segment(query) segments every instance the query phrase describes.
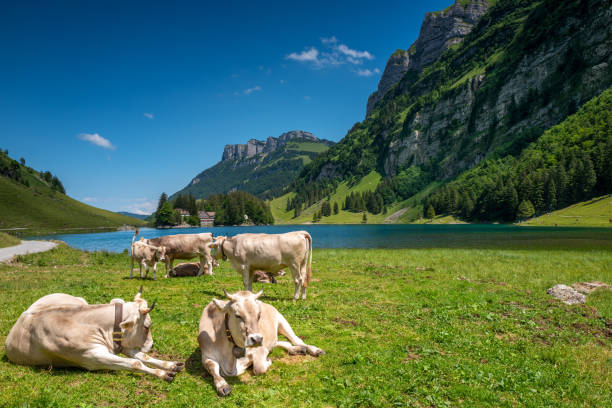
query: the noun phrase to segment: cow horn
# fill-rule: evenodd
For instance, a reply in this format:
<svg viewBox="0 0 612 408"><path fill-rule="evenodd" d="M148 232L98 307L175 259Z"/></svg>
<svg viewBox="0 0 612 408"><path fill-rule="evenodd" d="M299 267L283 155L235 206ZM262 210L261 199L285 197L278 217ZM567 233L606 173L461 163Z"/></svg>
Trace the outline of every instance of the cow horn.
<svg viewBox="0 0 612 408"><path fill-rule="evenodd" d="M223 288L224 294L229 300L233 301L235 300L233 296L233 295L230 294L224 289Z"/></svg>
<svg viewBox="0 0 612 408"><path fill-rule="evenodd" d="M156 304L156 300L155 299L149 309L149 313L153 310Z"/></svg>
<svg viewBox="0 0 612 408"><path fill-rule="evenodd" d="M263 294L264 290L263 284L262 283L262 287L260 291L255 294L254 295L255 299L257 299Z"/></svg>
<svg viewBox="0 0 612 408"><path fill-rule="evenodd" d="M143 286L144 285L141 285L138 292L138 295L141 295L142 294Z"/></svg>

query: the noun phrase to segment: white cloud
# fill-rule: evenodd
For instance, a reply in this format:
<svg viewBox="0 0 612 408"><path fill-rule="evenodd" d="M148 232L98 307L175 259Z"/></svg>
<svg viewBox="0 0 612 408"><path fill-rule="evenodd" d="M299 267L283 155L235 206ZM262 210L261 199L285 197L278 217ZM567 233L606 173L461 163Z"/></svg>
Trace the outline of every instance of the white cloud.
<svg viewBox="0 0 612 408"><path fill-rule="evenodd" d="M103 137L96 133L92 134L85 133L81 133L79 136L80 139L91 143L104 148L114 150L115 148L109 140Z"/></svg>
<svg viewBox="0 0 612 408"><path fill-rule="evenodd" d="M321 69L330 66L337 66L347 64L360 65L366 60L371 60L375 58L370 52L353 49L342 43L334 36L326 38L326 37L321 38L321 42L324 50L320 51L313 46L299 53L294 52L287 55L285 59L293 60L298 62L307 63L314 69Z"/></svg>
<svg viewBox="0 0 612 408"><path fill-rule="evenodd" d="M254 92L256 91L260 91L263 89L258 85L251 88L246 89L242 92L246 95L249 95Z"/></svg>
<svg viewBox="0 0 612 408"><path fill-rule="evenodd" d="M374 70L366 69L360 69L356 71L357 75L360 76L369 77L374 75L380 73L380 70L377 68L372 69Z"/></svg>
<svg viewBox="0 0 612 408"><path fill-rule="evenodd" d="M367 51L358 51L350 48L344 44L339 44L341 45L337 46L337 50L343 54L348 56L354 59L355 60L364 59L371 60L375 57Z"/></svg>
<svg viewBox="0 0 612 408"><path fill-rule="evenodd" d="M144 202L133 203L127 206L125 211L137 214L144 215L149 215L155 211L157 207L157 203L154 201L146 201Z"/></svg>
<svg viewBox="0 0 612 408"><path fill-rule="evenodd" d="M321 38L321 42L324 44L334 44L338 42L337 38L334 36L327 38L323 37Z"/></svg>
<svg viewBox="0 0 612 408"><path fill-rule="evenodd" d="M308 50L303 51L300 53L291 53L286 56L285 59L289 59L302 62L317 62L318 60L319 51L314 47L312 47Z"/></svg>
<svg viewBox="0 0 612 408"><path fill-rule="evenodd" d="M151 119L151 120L155 118L153 117L155 117L153 113L144 113L144 115L147 119Z"/></svg>
<svg viewBox="0 0 612 408"><path fill-rule="evenodd" d="M94 197L85 197L84 196L83 201L88 202L94 202L98 201L98 198Z"/></svg>

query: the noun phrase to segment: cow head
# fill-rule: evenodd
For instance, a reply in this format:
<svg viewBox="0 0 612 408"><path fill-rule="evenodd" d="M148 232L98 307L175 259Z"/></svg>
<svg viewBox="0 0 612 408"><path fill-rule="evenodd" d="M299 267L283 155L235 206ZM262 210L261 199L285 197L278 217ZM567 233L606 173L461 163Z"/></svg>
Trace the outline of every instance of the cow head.
<svg viewBox="0 0 612 408"><path fill-rule="evenodd" d="M263 338L259 328L259 320L261 316L261 302L257 300L263 293L263 289L255 294L248 291L242 291L232 294L224 292L228 300L224 301L212 298L215 305L220 311L228 314L228 325L235 343L240 347L253 347L262 346Z"/></svg>
<svg viewBox="0 0 612 408"><path fill-rule="evenodd" d="M227 260L227 256L224 250L224 242L228 240L226 236L218 236L214 238L214 241L210 246L214 251L213 257L217 260L222 258L223 261Z"/></svg>
<svg viewBox="0 0 612 408"><path fill-rule="evenodd" d="M164 262L166 257L166 250L167 250L165 246L158 246L160 247L155 247L155 252L156 260L157 258L160 262Z"/></svg>
<svg viewBox="0 0 612 408"><path fill-rule="evenodd" d="M139 349L143 352L147 352L151 350L153 343L152 337L150 329L152 324L152 321L149 314L155 306L156 301L149 307L146 300L141 297L142 286L134 298L133 302L124 303L123 312L123 317L120 326L122 330L122 339L121 343L124 348L131 349Z"/></svg>

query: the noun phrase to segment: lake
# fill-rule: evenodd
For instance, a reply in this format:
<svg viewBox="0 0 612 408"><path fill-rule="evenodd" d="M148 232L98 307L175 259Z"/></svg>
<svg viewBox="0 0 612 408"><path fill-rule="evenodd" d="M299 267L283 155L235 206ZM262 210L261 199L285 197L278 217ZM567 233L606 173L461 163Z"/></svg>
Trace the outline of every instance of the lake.
<svg viewBox="0 0 612 408"><path fill-rule="evenodd" d="M468 224L466 225L296 225L240 227L236 226L201 228L163 229L141 228L139 237L151 238L164 235L205 232L212 232L214 236L221 235L232 236L241 233L282 233L298 230L306 230L312 235L314 248L510 248L550 247L554 249L573 248L603 248L612 249L612 228L542 227L523 227L512 225L480 224ZM31 239L52 239L64 241L71 247L88 251L103 250L114 252L120 252L130 247L134 231L117 231L113 232L73 234L60 234L31 237Z"/></svg>

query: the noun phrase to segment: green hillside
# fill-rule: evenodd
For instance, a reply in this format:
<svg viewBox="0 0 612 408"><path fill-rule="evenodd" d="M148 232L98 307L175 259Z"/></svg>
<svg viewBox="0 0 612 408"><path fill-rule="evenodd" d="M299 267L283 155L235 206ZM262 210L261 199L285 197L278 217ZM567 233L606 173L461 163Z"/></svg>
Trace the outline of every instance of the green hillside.
<svg viewBox="0 0 612 408"><path fill-rule="evenodd" d="M442 187L427 199L427 203L433 206L437 214L453 214L469 220L484 221L501 220L507 222L524 219L550 212L612 191L612 87L586 104L575 114L570 116L563 122L545 132L543 136L526 148L518 158L509 155L500 159L486 160L474 168L463 173L457 180Z"/></svg>
<svg viewBox="0 0 612 408"><path fill-rule="evenodd" d="M288 191L293 192L294 208L301 205L305 214L314 205L344 183L350 184L375 171L383 177L376 197L381 196L388 211L435 183L443 185L482 162L503 158L509 162L518 158L523 150L550 128L562 122L587 102L612 85L612 30L612 14L610 1L596 0L498 0L461 42L452 46L430 65L419 71L409 69L400 81L388 91L366 119L354 125L342 140L307 164ZM575 158L569 157L566 168L587 177L590 171L584 154L576 150ZM606 139L599 138L589 150L591 164L597 173ZM506 213L481 214L473 219L510 222L516 213L512 208ZM583 185L576 175L566 187L578 191ZM561 205L590 198L584 191ZM610 193L597 184L590 193L594 195Z"/></svg>
<svg viewBox="0 0 612 408"><path fill-rule="evenodd" d="M538 226L581 226L612 227L612 194L607 196L599 197L583 202L575 204L563 209L559 210L530 219L519 225Z"/></svg>
<svg viewBox="0 0 612 408"><path fill-rule="evenodd" d="M252 157L240 159L224 160L194 177L188 186L172 195L170 199L175 199L179 194L186 195L192 194L197 199L207 198L213 194L224 193L235 190L247 192L261 198L266 198L282 194L283 188L293 181L306 164L310 163L318 154L326 151L334 143L324 140L314 142L307 140L293 139L274 151L267 153L261 153Z"/></svg>
<svg viewBox="0 0 612 408"><path fill-rule="evenodd" d="M43 232L60 231L70 229L82 229L115 228L122 225L145 225L144 221L93 207L73 199L57 190L63 191L63 187L57 178L40 173L9 158L5 152L0 152L0 208L0 229L16 229L15 232L24 235Z"/></svg>

